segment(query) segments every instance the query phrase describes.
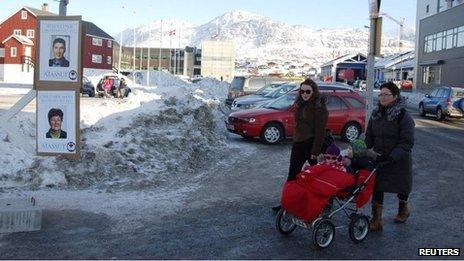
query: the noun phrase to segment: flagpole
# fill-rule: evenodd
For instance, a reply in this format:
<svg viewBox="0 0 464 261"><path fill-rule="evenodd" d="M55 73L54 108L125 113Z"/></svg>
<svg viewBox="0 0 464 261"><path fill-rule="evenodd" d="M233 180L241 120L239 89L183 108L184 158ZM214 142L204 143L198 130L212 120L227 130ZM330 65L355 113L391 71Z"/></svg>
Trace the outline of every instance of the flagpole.
<svg viewBox="0 0 464 261"><path fill-rule="evenodd" d="M133 75L132 79L134 84L135 84L135 65L136 49L136 13L135 11L133 12L134 16L134 23L133 38L134 36L133 43L134 44L133 51L133 71L132 75Z"/></svg>
<svg viewBox="0 0 464 261"><path fill-rule="evenodd" d="M143 39L143 32L141 35L142 38L140 46L140 59L139 66L139 70L142 70L142 66L143 54L143 47L142 45L144 37Z"/></svg>
<svg viewBox="0 0 464 261"><path fill-rule="evenodd" d="M121 75L121 64L122 54L123 36L123 27L124 21L123 23L124 17L124 6L122 6L122 11L121 28L121 33L120 37L119 52L118 71L118 75Z"/></svg>
<svg viewBox="0 0 464 261"><path fill-rule="evenodd" d="M171 36L172 29L171 31L172 27L172 22L171 24L169 34L170 41L169 46L169 72L172 73L172 61L171 63L172 56L172 52L171 48L172 50L171 44L172 46L172 34Z"/></svg>
<svg viewBox="0 0 464 261"><path fill-rule="evenodd" d="M178 60L179 58L178 65L179 69L178 70L178 74L180 71L181 55L180 50L181 52L180 47L180 41L181 39L180 34L181 30L179 27L178 38Z"/></svg>
<svg viewBox="0 0 464 261"><path fill-rule="evenodd" d="M160 44L159 48L158 65L158 85L160 84L161 70L161 62L162 56L161 58L162 52L161 53L162 43L162 24L163 20L161 20L160 27Z"/></svg>
<svg viewBox="0 0 464 261"><path fill-rule="evenodd" d="M147 86L151 85L150 84L150 57L151 59L150 55L150 51L151 47L150 46L152 36L151 38L152 29L151 31L151 26L150 24L149 31L149 37L148 52L147 69Z"/></svg>

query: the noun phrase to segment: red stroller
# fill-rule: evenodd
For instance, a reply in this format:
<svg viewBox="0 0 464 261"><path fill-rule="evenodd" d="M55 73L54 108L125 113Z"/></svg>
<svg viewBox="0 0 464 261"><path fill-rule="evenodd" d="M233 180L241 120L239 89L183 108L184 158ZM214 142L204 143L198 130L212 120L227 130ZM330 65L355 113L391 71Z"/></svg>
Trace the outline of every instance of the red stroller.
<svg viewBox="0 0 464 261"><path fill-rule="evenodd" d="M369 200L372 195L375 178L375 171L361 170L357 172L357 176L326 165L317 165L308 168L297 175L296 180L286 182L282 191L281 203L282 209L277 213L276 220L276 228L282 234L287 235L291 233L299 226L308 229L312 229L312 239L315 246L319 248L327 248L332 242L335 235L335 227L332 217L337 213L343 211L350 220L349 226L349 236L353 242L358 243L364 240L369 231L369 217L358 212Z"/></svg>

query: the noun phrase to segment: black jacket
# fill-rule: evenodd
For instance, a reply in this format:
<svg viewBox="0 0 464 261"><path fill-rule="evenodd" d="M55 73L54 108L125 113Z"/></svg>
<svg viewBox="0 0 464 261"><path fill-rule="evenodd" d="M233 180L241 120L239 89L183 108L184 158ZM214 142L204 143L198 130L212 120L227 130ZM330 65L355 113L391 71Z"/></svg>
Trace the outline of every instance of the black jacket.
<svg viewBox="0 0 464 261"><path fill-rule="evenodd" d="M414 144L414 121L405 108L405 100L400 96L392 107L382 108L380 105L374 109L368 124L365 141L368 148L373 148L376 152L381 154L381 158L391 160L393 163L378 170L376 181L376 190L393 193L410 194L412 186L412 162L411 151Z"/></svg>
<svg viewBox="0 0 464 261"><path fill-rule="evenodd" d="M61 130L60 134L59 139L66 139L67 137L67 133L65 131ZM52 130L50 129L46 134L46 138L52 138L51 134Z"/></svg>

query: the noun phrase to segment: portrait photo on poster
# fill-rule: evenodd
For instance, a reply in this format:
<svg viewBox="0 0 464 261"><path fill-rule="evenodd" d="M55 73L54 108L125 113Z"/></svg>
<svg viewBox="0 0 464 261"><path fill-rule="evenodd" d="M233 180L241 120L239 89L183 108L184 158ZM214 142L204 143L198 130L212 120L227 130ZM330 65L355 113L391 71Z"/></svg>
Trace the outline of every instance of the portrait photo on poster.
<svg viewBox="0 0 464 261"><path fill-rule="evenodd" d="M50 40L52 43L50 53L49 66L52 67L69 67L69 58L67 53L66 52L67 49L69 49L69 42L70 36L68 35L52 35Z"/></svg>
<svg viewBox="0 0 464 261"><path fill-rule="evenodd" d="M72 154L76 152L76 117L77 113L76 102L76 95L75 91L37 91L37 151L40 153L61 153Z"/></svg>
<svg viewBox="0 0 464 261"><path fill-rule="evenodd" d="M79 21L75 20L40 20L39 62L39 81L77 82L78 78L79 44Z"/></svg>

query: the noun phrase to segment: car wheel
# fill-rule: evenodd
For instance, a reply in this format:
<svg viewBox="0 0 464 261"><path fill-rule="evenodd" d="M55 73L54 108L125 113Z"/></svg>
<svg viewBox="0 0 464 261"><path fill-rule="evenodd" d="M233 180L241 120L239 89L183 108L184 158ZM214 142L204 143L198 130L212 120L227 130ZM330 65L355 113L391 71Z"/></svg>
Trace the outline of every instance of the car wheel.
<svg viewBox="0 0 464 261"><path fill-rule="evenodd" d="M440 121L444 119L444 117L445 117L441 108L439 106L436 111L436 119Z"/></svg>
<svg viewBox="0 0 464 261"><path fill-rule="evenodd" d="M346 124L343 129L341 135L342 140L346 142L351 142L359 137L361 133L361 128L358 123L354 122L349 122L351 123Z"/></svg>
<svg viewBox="0 0 464 261"><path fill-rule="evenodd" d="M425 109L422 103L419 105L419 114L422 118L423 117L427 114L426 113Z"/></svg>
<svg viewBox="0 0 464 261"><path fill-rule="evenodd" d="M95 92L90 92L89 95L89 97L95 97Z"/></svg>
<svg viewBox="0 0 464 261"><path fill-rule="evenodd" d="M275 123L266 124L262 131L261 136L261 140L266 143L269 144L275 144L279 142L283 137L283 131L280 125L279 125Z"/></svg>

